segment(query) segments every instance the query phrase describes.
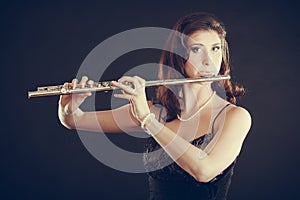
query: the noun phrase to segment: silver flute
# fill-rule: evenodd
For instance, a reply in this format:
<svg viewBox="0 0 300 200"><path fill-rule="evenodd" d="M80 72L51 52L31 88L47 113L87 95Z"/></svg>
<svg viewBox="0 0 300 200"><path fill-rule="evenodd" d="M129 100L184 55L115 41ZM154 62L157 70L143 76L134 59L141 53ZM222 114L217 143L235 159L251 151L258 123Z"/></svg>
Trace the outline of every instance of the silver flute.
<svg viewBox="0 0 300 200"><path fill-rule="evenodd" d="M87 84L84 88L79 85L75 88L68 88L63 85L48 86L38 87L36 91L29 91L28 94L28 98L45 96L64 95L89 92L99 92L103 91L105 92L118 89L118 88L112 85L112 81L106 81L102 82L95 82L91 85ZM174 85L181 84L197 82L211 82L216 81L227 80L231 78L230 75L219 75L215 76L208 77L194 78L189 78L175 79L155 80L147 81L146 80L145 87L160 86ZM130 86L130 83L123 83L125 84L129 84Z"/></svg>

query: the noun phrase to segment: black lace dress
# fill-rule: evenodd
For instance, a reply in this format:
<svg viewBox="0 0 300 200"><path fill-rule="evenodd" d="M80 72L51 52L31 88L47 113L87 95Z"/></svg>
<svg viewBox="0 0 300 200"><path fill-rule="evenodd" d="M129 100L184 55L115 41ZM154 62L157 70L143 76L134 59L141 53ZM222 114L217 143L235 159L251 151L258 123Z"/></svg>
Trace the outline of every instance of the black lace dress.
<svg viewBox="0 0 300 200"><path fill-rule="evenodd" d="M184 200L188 199L207 200L221 200L226 199L234 169L235 161L226 169L219 175L209 182L207 183L202 183L197 181L190 175L174 162L170 158L165 151L162 150L160 146L153 138L149 138L146 144L146 148L144 159L146 170L148 171L149 189L149 200L172 200L179 199ZM192 144L199 147L204 143L202 142L207 142L207 138L213 138L214 133L210 133L206 135L191 141L191 145ZM149 152L157 152L156 154L152 154ZM218 114L215 119L220 115ZM219 113L221 113L224 107Z"/></svg>

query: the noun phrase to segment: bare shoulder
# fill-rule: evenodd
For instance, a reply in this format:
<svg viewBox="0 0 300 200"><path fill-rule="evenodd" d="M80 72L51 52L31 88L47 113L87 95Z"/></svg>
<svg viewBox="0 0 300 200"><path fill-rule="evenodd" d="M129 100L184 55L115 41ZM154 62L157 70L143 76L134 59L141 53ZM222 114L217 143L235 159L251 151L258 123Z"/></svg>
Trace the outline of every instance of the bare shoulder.
<svg viewBox="0 0 300 200"><path fill-rule="evenodd" d="M227 114L230 115L228 116L233 118L240 119L242 121L247 121L251 123L251 116L248 110L242 107L231 104L228 109Z"/></svg>
<svg viewBox="0 0 300 200"><path fill-rule="evenodd" d="M239 127L240 132L242 132L246 135L248 132L251 126L252 122L252 120L250 112L246 109L242 107L231 104L228 108L226 114L226 122L228 126L235 127Z"/></svg>

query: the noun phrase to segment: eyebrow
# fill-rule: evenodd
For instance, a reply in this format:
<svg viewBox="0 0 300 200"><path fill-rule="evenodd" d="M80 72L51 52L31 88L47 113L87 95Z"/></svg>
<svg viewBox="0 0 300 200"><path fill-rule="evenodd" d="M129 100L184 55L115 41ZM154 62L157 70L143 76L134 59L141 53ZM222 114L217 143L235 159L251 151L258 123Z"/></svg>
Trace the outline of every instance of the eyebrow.
<svg viewBox="0 0 300 200"><path fill-rule="evenodd" d="M193 46L197 45L201 46L205 46L203 44L199 43L191 43L193 44L189 45L190 47ZM212 44L212 46L221 45L221 43L219 42Z"/></svg>

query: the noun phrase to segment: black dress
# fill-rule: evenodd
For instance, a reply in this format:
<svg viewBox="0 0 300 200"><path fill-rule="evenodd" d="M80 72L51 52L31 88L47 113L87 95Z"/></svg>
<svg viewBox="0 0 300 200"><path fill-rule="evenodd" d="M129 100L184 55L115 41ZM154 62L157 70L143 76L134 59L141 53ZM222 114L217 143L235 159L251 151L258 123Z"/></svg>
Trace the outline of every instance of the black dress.
<svg viewBox="0 0 300 200"><path fill-rule="evenodd" d="M235 161L219 175L209 182L207 183L202 183L197 181L190 175L174 162L170 158L165 151L162 151L153 158L149 153L162 148L160 146L153 138L149 138L146 144L146 153L144 157L145 167L148 172L149 190L149 200L174 200L179 199L184 200L188 199L207 200L221 200L226 199L229 188L230 187L231 179L236 161ZM192 144L199 147L203 144L204 140L204 136L203 136L191 141L191 145ZM213 138L214 132L206 134L205 141L207 138ZM227 104L218 114L215 118L214 121L225 108ZM166 162L171 164L166 166ZM161 168L159 165L165 166ZM153 169L159 169L154 171Z"/></svg>

